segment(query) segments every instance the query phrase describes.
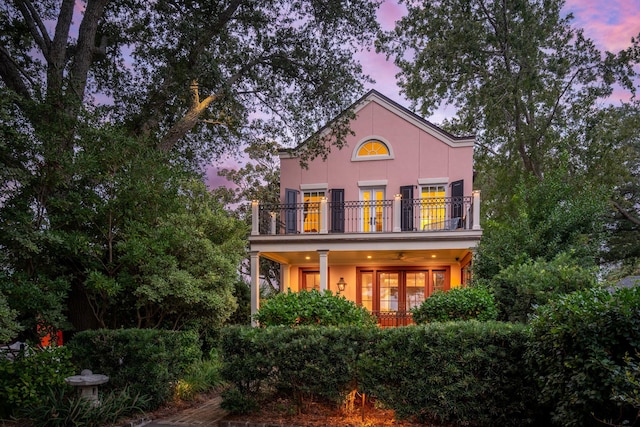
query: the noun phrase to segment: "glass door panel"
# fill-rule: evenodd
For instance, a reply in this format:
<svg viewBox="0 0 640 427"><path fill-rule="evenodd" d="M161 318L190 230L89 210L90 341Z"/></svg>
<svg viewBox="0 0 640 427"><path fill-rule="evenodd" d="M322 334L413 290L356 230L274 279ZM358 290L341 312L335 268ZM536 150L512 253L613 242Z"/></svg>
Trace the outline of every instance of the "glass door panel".
<svg viewBox="0 0 640 427"><path fill-rule="evenodd" d="M325 191L314 191L312 192L305 192L303 198L304 202L303 211L303 232L320 232L320 200L325 197Z"/></svg>
<svg viewBox="0 0 640 427"><path fill-rule="evenodd" d="M439 290L443 292L446 288L445 283L446 285L446 271L442 270L434 270L433 272L432 270L433 290L434 292Z"/></svg>
<svg viewBox="0 0 640 427"><path fill-rule="evenodd" d="M415 307L420 306L425 299L426 289L427 273L423 271L419 272L406 272L405 276L406 296L406 310L408 311Z"/></svg>
<svg viewBox="0 0 640 427"><path fill-rule="evenodd" d="M360 274L361 286L361 305L369 310L370 312L373 311L373 273L369 272L365 272Z"/></svg>
<svg viewBox="0 0 640 427"><path fill-rule="evenodd" d="M380 299L380 311L398 311L399 293L399 273L379 273Z"/></svg>
<svg viewBox="0 0 640 427"><path fill-rule="evenodd" d="M445 228L446 215L445 202L445 185L430 185L428 186L423 186L421 190L420 219L421 223L420 230L436 230Z"/></svg>
<svg viewBox="0 0 640 427"><path fill-rule="evenodd" d="M364 232L379 232L383 231L384 223L384 188L371 188L362 190L363 212L362 219L363 221L362 228Z"/></svg>

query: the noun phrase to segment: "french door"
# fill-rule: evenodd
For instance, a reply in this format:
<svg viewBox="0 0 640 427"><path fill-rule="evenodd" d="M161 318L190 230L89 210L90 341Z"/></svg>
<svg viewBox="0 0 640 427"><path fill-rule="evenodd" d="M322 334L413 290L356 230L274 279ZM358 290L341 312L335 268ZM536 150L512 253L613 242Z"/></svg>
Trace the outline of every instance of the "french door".
<svg viewBox="0 0 640 427"><path fill-rule="evenodd" d="M410 310L418 306L435 291L445 291L449 289L450 276L448 267L429 267L425 268L413 268L397 269L393 268L367 269L357 269L357 303L363 306L376 315L383 326L395 326L408 323Z"/></svg>
<svg viewBox="0 0 640 427"><path fill-rule="evenodd" d="M363 232L380 232L384 230L384 206L385 192L384 188L367 188L361 190L362 210L362 221L361 228Z"/></svg>

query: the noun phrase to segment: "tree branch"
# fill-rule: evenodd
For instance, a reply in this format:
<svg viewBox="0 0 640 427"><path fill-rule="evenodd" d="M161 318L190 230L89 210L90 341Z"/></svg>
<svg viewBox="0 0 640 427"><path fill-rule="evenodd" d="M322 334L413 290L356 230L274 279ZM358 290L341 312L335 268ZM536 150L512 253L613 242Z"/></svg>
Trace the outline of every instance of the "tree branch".
<svg viewBox="0 0 640 427"><path fill-rule="evenodd" d="M611 202L618 212L625 218L634 224L640 226L640 218L638 218L633 215L624 208L617 202L613 200Z"/></svg>
<svg viewBox="0 0 640 427"><path fill-rule="evenodd" d="M51 41L44 25L33 5L29 0L16 0L16 4L24 19L34 40L41 50L47 61L51 60L49 57L51 46Z"/></svg>
<svg viewBox="0 0 640 427"><path fill-rule="evenodd" d="M34 83L28 76L25 71L21 69L11 56L4 46L0 46L0 77L7 87L26 99L31 99L31 95L28 88L23 79L29 80L33 88Z"/></svg>

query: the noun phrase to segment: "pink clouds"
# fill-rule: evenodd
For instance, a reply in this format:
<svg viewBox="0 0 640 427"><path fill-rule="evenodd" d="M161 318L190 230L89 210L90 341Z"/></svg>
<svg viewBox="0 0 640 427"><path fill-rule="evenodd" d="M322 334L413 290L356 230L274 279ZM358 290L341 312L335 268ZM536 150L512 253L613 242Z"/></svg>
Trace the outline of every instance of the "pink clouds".
<svg viewBox="0 0 640 427"><path fill-rule="evenodd" d="M616 52L629 46L631 38L637 36L640 31L640 2L636 0L567 0L564 11L574 13L574 26L583 28L587 36L592 39L600 49Z"/></svg>

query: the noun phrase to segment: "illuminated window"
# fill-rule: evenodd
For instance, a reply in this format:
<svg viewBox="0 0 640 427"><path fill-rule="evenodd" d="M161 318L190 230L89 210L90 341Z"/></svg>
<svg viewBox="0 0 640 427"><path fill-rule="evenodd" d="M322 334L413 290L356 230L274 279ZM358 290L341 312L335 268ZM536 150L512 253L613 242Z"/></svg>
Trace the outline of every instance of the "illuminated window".
<svg viewBox="0 0 640 427"><path fill-rule="evenodd" d="M446 212L445 185L426 185L421 188L420 216L421 224L421 229L426 230L436 230L445 228Z"/></svg>
<svg viewBox="0 0 640 427"><path fill-rule="evenodd" d="M320 214L320 202L325 196L325 191L306 191L303 196L304 203L303 212L303 218L304 232L308 233L310 232L315 233L320 231L320 223L321 219Z"/></svg>
<svg viewBox="0 0 640 427"><path fill-rule="evenodd" d="M358 151L358 157L371 156L388 156L389 152L388 148L383 142L372 140L374 141L368 141L361 145Z"/></svg>
<svg viewBox="0 0 640 427"><path fill-rule="evenodd" d="M357 145L352 155L352 161L358 161L383 160L394 158L392 149L389 143L379 138L370 138L363 141Z"/></svg>

